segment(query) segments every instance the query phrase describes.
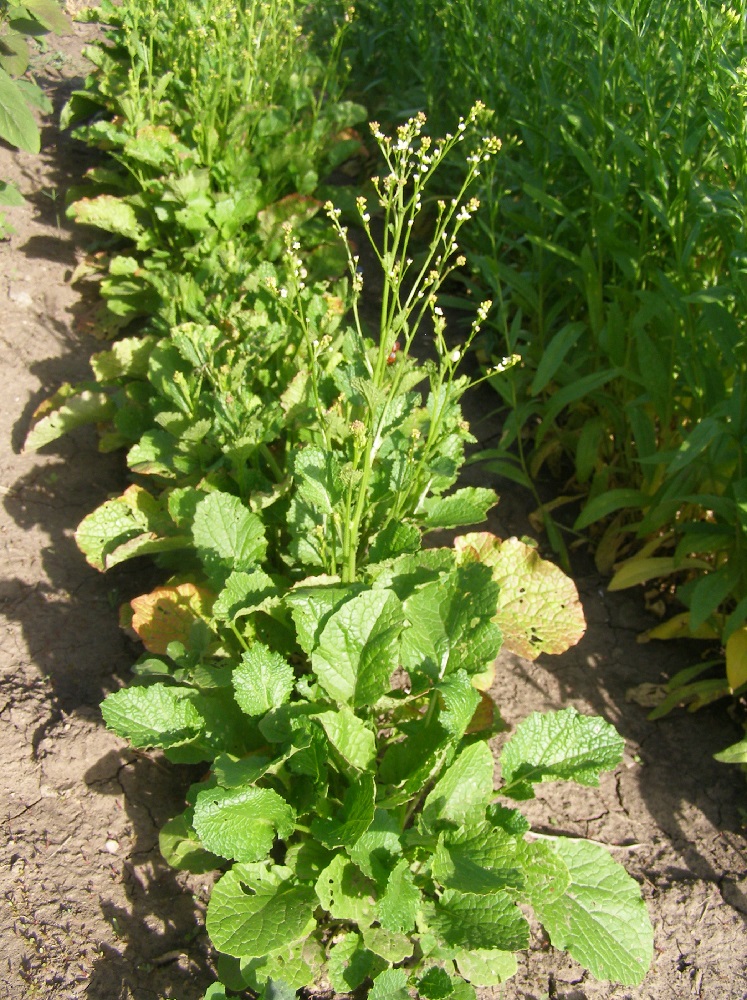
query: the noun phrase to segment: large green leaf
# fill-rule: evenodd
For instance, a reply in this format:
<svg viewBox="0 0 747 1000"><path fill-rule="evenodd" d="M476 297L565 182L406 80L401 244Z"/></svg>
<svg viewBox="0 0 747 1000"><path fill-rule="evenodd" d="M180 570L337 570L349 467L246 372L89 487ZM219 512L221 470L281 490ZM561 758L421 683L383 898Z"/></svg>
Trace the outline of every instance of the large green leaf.
<svg viewBox="0 0 747 1000"><path fill-rule="evenodd" d="M124 688L109 695L100 708L106 725L118 735L129 740L135 747L142 748L158 747L165 748L176 746L189 742L199 735L203 727L203 718L190 699L190 692L184 689L155 683L147 687L136 687Z"/></svg>
<svg viewBox="0 0 747 1000"><path fill-rule="evenodd" d="M610 724L600 718L582 715L572 708L551 713L533 713L518 726L514 736L505 744L501 757L500 765L505 784L501 792L517 799L534 798L533 783L555 780L572 780L583 785L598 786L600 772L613 769L621 761L625 742Z"/></svg>
<svg viewBox="0 0 747 1000"><path fill-rule="evenodd" d="M517 962L513 952L493 949L467 949L458 953L456 963L461 975L472 984L485 987L498 985L505 982L517 972Z"/></svg>
<svg viewBox="0 0 747 1000"><path fill-rule="evenodd" d="M261 957L306 937L314 922L313 913L319 901L312 886L294 884L287 870L268 870L259 865L236 864L214 887L208 907L206 922L208 932L215 947L226 954L244 958Z"/></svg>
<svg viewBox="0 0 747 1000"><path fill-rule="evenodd" d="M35 119L15 82L4 69L0 66L0 138L18 148L30 153L38 153L40 148L40 135Z"/></svg>
<svg viewBox="0 0 747 1000"><path fill-rule="evenodd" d="M428 915L428 925L444 945L463 949L496 949L506 951L526 948L529 941L529 926L511 897L505 892L478 895L446 889Z"/></svg>
<svg viewBox="0 0 747 1000"><path fill-rule="evenodd" d="M412 932L422 903L422 897L419 888L415 885L409 862L405 859L401 859L391 872L385 891L377 903L376 914L380 925L387 930L395 932L408 933Z"/></svg>
<svg viewBox="0 0 747 1000"><path fill-rule="evenodd" d="M321 514L331 515L343 497L343 487L337 462L333 454L317 447L307 447L295 455L294 468L294 477L298 480L297 491L304 501Z"/></svg>
<svg viewBox="0 0 747 1000"><path fill-rule="evenodd" d="M330 950L327 969L330 982L337 992L347 994L356 989L367 979L383 969L385 963L365 947L359 934L350 932L336 938L335 943Z"/></svg>
<svg viewBox="0 0 747 1000"><path fill-rule="evenodd" d="M354 861L367 876L373 877L371 854L385 845L387 850L391 849L395 853L400 850L398 838L395 833L396 846L392 846L391 836L387 839L387 832L374 828L375 814L375 782L372 773L364 773L355 778L345 794L341 816L333 819L319 817L312 822L312 833L315 839L329 848L346 847Z"/></svg>
<svg viewBox="0 0 747 1000"><path fill-rule="evenodd" d="M254 643L242 656L241 661L234 671L232 681L236 700L240 707L248 716L259 716L287 702L292 692L294 681L293 667L278 653L261 643Z"/></svg>
<svg viewBox="0 0 747 1000"><path fill-rule="evenodd" d="M651 962L653 953L653 931L638 884L609 855L604 847L587 841L557 838L549 843L565 864L570 874L570 884L563 895L533 899L534 910L549 934L554 947L565 949L599 979L607 979L627 985L638 985L644 978Z"/></svg>
<svg viewBox="0 0 747 1000"><path fill-rule="evenodd" d="M517 863L517 840L500 828L485 821L468 825L455 831L445 831L441 836L432 861L432 875L442 886L466 893L481 895L502 891L508 888L521 889L524 885L524 876Z"/></svg>
<svg viewBox="0 0 747 1000"><path fill-rule="evenodd" d="M320 684L329 695L340 703L351 704L355 707L374 704L388 691L391 676L398 665L397 640L405 622L402 607L394 592L383 590L365 591L346 603L330 617L320 636L319 645L312 655L312 667Z"/></svg>
<svg viewBox="0 0 747 1000"><path fill-rule="evenodd" d="M139 336L126 338L118 341L108 350L99 352L91 357L90 362L94 375L99 382L108 383L128 375L133 378L144 378L147 374L150 355L157 343L157 338L153 336Z"/></svg>
<svg viewBox="0 0 747 1000"><path fill-rule="evenodd" d="M425 673L436 682L460 668L470 674L478 673L490 666L501 648L501 631L491 620L494 615L498 598L498 588L491 580L489 568L472 563L458 568L454 571L420 587L405 601L404 608L410 627L403 635L401 647L402 664L407 670Z"/></svg>
<svg viewBox="0 0 747 1000"><path fill-rule="evenodd" d="M422 823L431 830L442 824L462 825L470 814L484 809L492 797L494 790L493 776L494 768L493 756L487 742L480 741L464 749L440 778L425 800L422 811Z"/></svg>
<svg viewBox="0 0 747 1000"><path fill-rule="evenodd" d="M423 522L426 528L431 529L441 528L445 529L480 523L486 520L487 513L498 501L498 497L493 490L475 487L465 487L446 497L430 497L425 501Z"/></svg>
<svg viewBox="0 0 747 1000"><path fill-rule="evenodd" d="M375 908L376 888L374 883L369 879L343 854L337 854L333 860L320 874L316 883L316 891L320 904L336 919L355 922L362 926L369 926L375 918Z"/></svg>
<svg viewBox="0 0 747 1000"><path fill-rule="evenodd" d="M322 630L332 613L360 591L360 586L344 585L335 577L318 577L308 581L301 581L284 597L284 601L290 608L292 617L296 626L298 642L307 654L311 654L318 642Z"/></svg>
<svg viewBox="0 0 747 1000"><path fill-rule="evenodd" d="M264 557L267 544L261 519L246 508L238 498L226 493L216 492L207 495L196 507L192 531L199 557L209 574L228 576L232 570L246 570L261 562Z"/></svg>
<svg viewBox="0 0 747 1000"><path fill-rule="evenodd" d="M222 857L243 862L261 861L267 856L273 845L276 833L281 838L289 838L295 827L295 812L280 795L273 790L250 785L230 789L216 788L203 791L198 794L195 806L193 825L205 848Z"/></svg>
<svg viewBox="0 0 747 1000"><path fill-rule="evenodd" d="M331 711L320 714L317 718L321 724L331 744L347 764L361 771L369 770L375 761L376 753L376 741L374 733L349 708L344 708L339 711Z"/></svg>

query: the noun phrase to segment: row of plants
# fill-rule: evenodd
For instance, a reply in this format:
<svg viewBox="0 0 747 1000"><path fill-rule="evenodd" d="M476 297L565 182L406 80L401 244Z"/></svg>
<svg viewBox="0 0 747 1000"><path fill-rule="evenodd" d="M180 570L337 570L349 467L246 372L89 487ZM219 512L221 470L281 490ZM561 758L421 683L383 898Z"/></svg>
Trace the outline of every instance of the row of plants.
<svg viewBox="0 0 747 1000"><path fill-rule="evenodd" d="M590 539L600 571L612 574L611 590L647 584L664 620L644 638L696 637L722 648L722 654L689 667L669 681L669 694L654 717L685 701L694 707L747 688L747 343L746 218L747 158L745 109L746 5L652 0L623 4L584 0L558 5L536 0L469 0L461 4L360 0L358 30L349 39L358 90L394 118L406 107L424 107L441 128L453 128L460 107L479 97L495 110L504 132L504 154L484 167L479 189L482 208L462 239L471 269L467 290L492 296L494 306L484 326L483 351L495 357L519 355L522 361L491 381L507 412L501 441L486 457L495 472L535 491L541 520L565 565L571 547ZM560 496L542 505L535 484L544 469L564 484ZM581 510L565 528L555 513L566 504Z"/></svg>
<svg viewBox="0 0 747 1000"><path fill-rule="evenodd" d="M500 146L479 103L444 140L426 134L424 115L413 116L390 137L372 122L377 170L364 193L323 185L327 174L365 146L353 128L366 113L343 99L343 19L309 35L293 2L174 4L128 0L99 8L108 36L89 52L96 69L64 114L86 140L105 153L69 213L105 235L86 266L108 306L98 326L114 342L93 356L91 382L63 388L37 412L26 447L40 447L85 422L98 423L102 450L126 448L132 485L83 519L75 537L90 563L102 570L139 555L155 559L165 582L124 607L121 620L144 644L131 685L108 696L101 708L107 725L134 745L201 768L183 811L161 830L161 850L170 864L191 872L218 872L206 915L219 973L205 1000L246 993L270 1000L314 988L345 994L368 986L372 1000L463 998L510 978L530 935L523 908L530 906L552 938L599 977L638 984L652 961L652 930L638 886L599 844L533 834L515 802L533 797L536 783L562 779L590 785L621 760L623 741L606 722L568 710L526 718L502 747L498 791L491 740L504 726L489 690L501 646L528 656L562 651L583 635L584 617L572 582L528 544L475 531L438 546L432 532L482 524L498 497L490 489L457 486L470 435L459 401L473 383L458 367L491 308L485 301L461 344L447 337L441 289L463 263L457 240L479 207L470 188ZM454 196L438 197L444 165L467 160Z"/></svg>

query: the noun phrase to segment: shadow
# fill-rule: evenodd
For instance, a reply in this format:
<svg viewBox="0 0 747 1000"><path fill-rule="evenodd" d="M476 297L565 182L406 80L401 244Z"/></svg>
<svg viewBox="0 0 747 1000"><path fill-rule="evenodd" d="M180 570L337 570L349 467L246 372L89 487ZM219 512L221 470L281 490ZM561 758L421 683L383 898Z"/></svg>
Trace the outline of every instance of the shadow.
<svg viewBox="0 0 747 1000"><path fill-rule="evenodd" d="M121 796L130 826L128 855L123 864L122 878L127 906L101 898L101 911L119 940L119 947L104 946L93 964L86 993L87 1000L110 1000L115 997L177 997L181 1000L199 1000L215 977L209 959L209 943L203 929L206 894L201 893L201 885L210 886L211 876L192 877L168 867L158 850L158 831L166 821L184 809L184 794L190 783L201 776L197 768L171 765L160 757L127 750L108 752L88 769L83 780L97 794Z"/></svg>

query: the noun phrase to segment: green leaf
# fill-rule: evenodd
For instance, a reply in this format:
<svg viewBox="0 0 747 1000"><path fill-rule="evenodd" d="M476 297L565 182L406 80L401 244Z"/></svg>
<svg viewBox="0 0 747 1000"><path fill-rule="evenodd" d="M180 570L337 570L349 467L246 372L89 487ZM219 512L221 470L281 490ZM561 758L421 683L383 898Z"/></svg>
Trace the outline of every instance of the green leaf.
<svg viewBox="0 0 747 1000"><path fill-rule="evenodd" d="M531 842L521 839L517 845L516 859L525 877L523 895L533 907L558 898L567 890L570 884L570 875L566 866L561 857L553 850L547 841L539 841Z"/></svg>
<svg viewBox="0 0 747 1000"><path fill-rule="evenodd" d="M414 881L407 859L401 859L391 873L384 893L377 903L376 914L380 925L387 930L406 934L413 931L422 901L421 893Z"/></svg>
<svg viewBox="0 0 747 1000"><path fill-rule="evenodd" d="M365 946L388 963L398 963L411 956L414 950L413 940L409 936L389 931L378 926L364 926L362 930Z"/></svg>
<svg viewBox="0 0 747 1000"><path fill-rule="evenodd" d="M67 210L68 217L81 224L90 225L133 240L139 239L144 231L139 223L134 208L123 199L107 194L102 194L94 198L83 198L73 203Z"/></svg>
<svg viewBox="0 0 747 1000"><path fill-rule="evenodd" d="M25 203L25 199L16 186L10 182L0 181L0 205L11 207L19 207Z"/></svg>
<svg viewBox="0 0 747 1000"><path fill-rule="evenodd" d="M67 385L60 390L37 411L39 415L28 435L24 444L24 452L34 451L78 427L107 420L113 415L114 405L109 395L103 392L76 389Z"/></svg>
<svg viewBox="0 0 747 1000"><path fill-rule="evenodd" d="M586 625L582 606L574 582L554 564L541 558L536 549L513 537L503 541L488 533L471 533L456 539L454 544L461 564L468 565L473 559L490 568L493 580L500 588L493 620L501 629L504 645L513 652L532 660L542 653L559 654L578 642L585 632Z"/></svg>
<svg viewBox="0 0 747 1000"><path fill-rule="evenodd" d="M411 626L402 636L401 651L402 666L407 670L423 672L435 682L460 669L470 674L479 673L491 665L501 648L501 631L491 620L495 614L499 588L491 581L491 570L473 562L418 588L404 603L405 614Z"/></svg>
<svg viewBox="0 0 747 1000"><path fill-rule="evenodd" d="M567 354L576 343L586 328L584 323L575 322L568 324L552 336L549 344L542 354L529 390L532 395L538 395L547 385L556 374Z"/></svg>
<svg viewBox="0 0 747 1000"><path fill-rule="evenodd" d="M499 791L517 799L534 798L533 783L555 780L572 780L582 785L597 786L600 772L613 769L621 762L625 742L610 724L598 717L582 716L573 707L552 713L533 713L518 726L514 735L504 746L500 763L502 774L506 785Z"/></svg>
<svg viewBox="0 0 747 1000"><path fill-rule="evenodd" d="M371 773L364 773L355 778L345 794L341 819L316 818L312 823L312 834L328 848L346 847L354 861L367 876L375 877L368 860L370 851L381 846L381 840L376 838L375 833L367 834L374 821L376 811L375 806L375 797L376 791L374 777Z"/></svg>
<svg viewBox="0 0 747 1000"><path fill-rule="evenodd" d="M418 996L426 1000L445 1000L453 995L453 983L451 978L444 968L437 966L431 966L417 981Z"/></svg>
<svg viewBox="0 0 747 1000"><path fill-rule="evenodd" d="M202 731L203 718L190 700L190 693L184 689L155 683L147 687L133 687L121 689L107 696L100 708L107 727L139 748L179 746L192 740Z"/></svg>
<svg viewBox="0 0 747 1000"><path fill-rule="evenodd" d="M368 1000L410 1000L410 994L407 988L407 973L401 969L387 969L379 974L374 981L373 986L369 994Z"/></svg>
<svg viewBox="0 0 747 1000"><path fill-rule="evenodd" d="M23 0L23 5L30 14L46 28L58 35L68 34L72 29L72 24L54 0Z"/></svg>
<svg viewBox="0 0 747 1000"><path fill-rule="evenodd" d="M357 707L375 704L389 689L391 675L398 666L397 641L405 621L401 604L393 592L384 589L364 592L346 603L330 617L321 634L318 647L312 653L312 667L322 688L338 702L351 704Z"/></svg>
<svg viewBox="0 0 747 1000"><path fill-rule="evenodd" d="M234 669L232 681L236 700L242 710L249 716L259 716L287 702L290 698L295 678L293 669L282 656L261 643L254 643L249 650L243 653L240 664Z"/></svg>
<svg viewBox="0 0 747 1000"><path fill-rule="evenodd" d="M187 814L183 813L166 822L159 832L159 848L164 858L171 867L199 874L216 870L223 864L222 859L205 849L189 820Z"/></svg>
<svg viewBox="0 0 747 1000"><path fill-rule="evenodd" d="M224 569L226 577L231 570L247 570L264 559L267 544L261 519L246 508L238 498L226 493L216 492L208 495L197 504L192 531L194 542L200 558L208 572L218 574Z"/></svg>
<svg viewBox="0 0 747 1000"><path fill-rule="evenodd" d="M598 979L606 979L632 986L642 983L651 962L653 953L653 931L638 884L613 860L602 846L585 841L559 838L549 842L565 864L570 874L570 885L562 896L543 903L537 898L533 903L538 917L549 934L554 946L566 950Z"/></svg>
<svg viewBox="0 0 747 1000"><path fill-rule="evenodd" d="M503 891L508 888L523 889L524 879L517 862L517 844L515 839L500 828L484 821L477 824L472 823L453 831L444 831L439 839L439 843L432 860L432 875L442 886L466 893L481 895Z"/></svg>
<svg viewBox="0 0 747 1000"><path fill-rule="evenodd" d="M322 629L332 614L359 591L359 587L341 584L337 578L318 577L314 579L320 581L313 586L303 581L295 586L284 598L284 603L290 606L291 615L296 626L299 644L307 654L311 654L318 642Z"/></svg>
<svg viewBox="0 0 747 1000"><path fill-rule="evenodd" d="M342 854L338 854L319 876L316 883L316 893L321 904L333 918L340 920L351 920L362 926L371 924L375 918L375 909L376 887L353 863Z"/></svg>
<svg viewBox="0 0 747 1000"><path fill-rule="evenodd" d="M494 765L492 753L487 743L480 741L464 749L441 777L425 799L422 811L422 822L426 828L433 830L445 823L461 826L475 810L483 810L494 794Z"/></svg>
<svg viewBox="0 0 747 1000"><path fill-rule="evenodd" d="M210 985L203 996L203 1000L227 1000L226 988L221 983L215 983Z"/></svg>
<svg viewBox="0 0 747 1000"><path fill-rule="evenodd" d="M445 945L462 949L493 949L507 951L527 948L529 940L529 926L511 897L505 891L483 895L465 894L447 888L436 902L432 912L428 916L428 926Z"/></svg>
<svg viewBox="0 0 747 1000"><path fill-rule="evenodd" d="M374 733L349 709L344 708L336 712L330 711L317 716L330 742L346 763L360 771L364 771L372 768L376 755L376 741Z"/></svg>
<svg viewBox="0 0 747 1000"><path fill-rule="evenodd" d="M33 154L38 153L40 148L40 134L34 118L16 84L4 69L0 66L0 138L14 146Z"/></svg>
<svg viewBox="0 0 747 1000"><path fill-rule="evenodd" d="M468 675L464 670L460 670L448 677L438 685L437 689L444 702L446 710L441 713L440 722L455 739L461 739L473 718L481 699L480 694L472 684Z"/></svg>
<svg viewBox="0 0 747 1000"><path fill-rule="evenodd" d="M714 758L720 762L738 764L742 764L747 763L747 737L730 746L723 751L714 754Z"/></svg>
<svg viewBox="0 0 747 1000"><path fill-rule="evenodd" d="M341 936L330 949L327 970L331 986L339 993L346 994L355 990L368 978L381 971L384 964L380 958L364 947L363 942L359 934L351 932Z"/></svg>
<svg viewBox="0 0 747 1000"><path fill-rule="evenodd" d="M651 504L652 498L639 490L628 488L620 488L606 491L585 504L583 509L574 524L574 530L581 530L598 520L604 518L620 509L639 509Z"/></svg>
<svg viewBox="0 0 747 1000"><path fill-rule="evenodd" d="M206 849L222 857L243 862L261 861L267 856L273 845L276 833L282 839L287 839L295 830L295 812L280 795L270 789L250 785L231 789L215 788L200 792L195 803L193 824Z"/></svg>
<svg viewBox="0 0 747 1000"><path fill-rule="evenodd" d="M456 958L456 963L460 973L466 980L478 987L486 987L499 985L505 982L515 974L518 967L515 955L510 951L502 951L494 949L475 949L459 952Z"/></svg>
<svg viewBox="0 0 747 1000"><path fill-rule="evenodd" d="M343 497L343 491L338 463L334 455L320 448L309 446L296 454L294 461L294 475L298 481L298 492L302 499L315 510L326 515L331 515Z"/></svg>
<svg viewBox="0 0 747 1000"><path fill-rule="evenodd" d="M91 357L90 362L94 375L99 382L110 383L122 377L143 378L147 375L149 357L158 339L154 336L139 336L126 338L118 341L108 350L99 352Z"/></svg>
<svg viewBox="0 0 747 1000"><path fill-rule="evenodd" d="M357 866L367 875L378 883L388 878L388 873L391 869L393 861L402 851L399 826L395 818L384 809L376 808L371 822L367 827L355 840L353 844L348 845L348 853Z"/></svg>
<svg viewBox="0 0 747 1000"><path fill-rule="evenodd" d="M279 601L279 588L268 574L258 569L251 572L235 571L228 577L212 608L213 616L218 620L232 622L238 618L258 610L267 610Z"/></svg>
<svg viewBox="0 0 747 1000"><path fill-rule="evenodd" d="M426 500L423 506L425 514L422 521L428 529L445 529L480 523L486 520L488 511L498 502L498 497L493 490L475 487L467 487L459 490L447 497L431 497Z"/></svg>
<svg viewBox="0 0 747 1000"><path fill-rule="evenodd" d="M318 901L313 887L295 884L288 878L283 878L283 871L269 870L260 865L236 864L214 887L208 907L206 923L208 932L214 946L226 954L244 958L261 957L304 938L315 924L313 913Z"/></svg>

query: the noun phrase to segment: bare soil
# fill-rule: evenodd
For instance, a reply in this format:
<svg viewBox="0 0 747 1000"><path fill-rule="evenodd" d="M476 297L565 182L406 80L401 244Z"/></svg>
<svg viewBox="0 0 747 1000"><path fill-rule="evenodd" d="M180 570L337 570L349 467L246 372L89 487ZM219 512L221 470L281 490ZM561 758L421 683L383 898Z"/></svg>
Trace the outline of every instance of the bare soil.
<svg viewBox="0 0 747 1000"><path fill-rule="evenodd" d="M209 947L201 923L210 879L190 879L166 867L157 849L158 828L181 808L191 773L154 755L137 754L103 727L98 706L105 694L124 683L137 651L116 625L117 604L149 588L148 567L128 566L103 577L85 565L72 536L81 518L125 483L122 456L98 454L94 432L81 431L35 455L19 453L31 411L61 383L88 378L87 355L98 346L79 330L87 308L67 281L82 253L83 237L64 220L64 194L90 162L90 153L56 129L52 117L44 123L43 154L36 158L0 147L0 177L15 181L29 197L27 205L10 213L17 234L0 246L0 357L4 387L0 437L2 581L0 585L0 824L0 982L5 1000L84 997L90 1000L198 1000L211 980ZM625 763L596 789L543 785L539 799L526 806L537 831L591 837L606 844L641 885L655 928L655 959L643 986L630 989L594 981L539 934L513 981L482 996L507 1000L747 1000L747 867L744 823L747 791L741 771L715 762L711 755L742 735L721 704L689 716L681 711L654 725L625 692L643 682L658 683L702 654L697 644L639 644L635 637L651 623L637 593L608 594L596 573L586 568L576 576L589 627L582 642L563 656L529 662L507 653L501 658L493 693L509 725L533 711L570 705L608 718L626 738ZM79 50L93 29L80 25L41 59L39 75L58 109L87 71ZM509 486L490 526L498 535L529 534L527 497Z"/></svg>

